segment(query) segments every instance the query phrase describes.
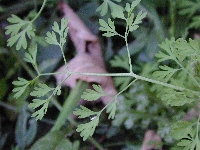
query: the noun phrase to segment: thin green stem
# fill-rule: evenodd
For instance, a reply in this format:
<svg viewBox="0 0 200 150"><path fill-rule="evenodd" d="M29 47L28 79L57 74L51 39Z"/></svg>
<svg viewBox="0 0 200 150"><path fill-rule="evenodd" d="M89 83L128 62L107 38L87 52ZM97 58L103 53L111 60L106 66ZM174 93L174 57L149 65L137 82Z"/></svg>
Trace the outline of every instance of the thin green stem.
<svg viewBox="0 0 200 150"><path fill-rule="evenodd" d="M175 5L175 0L169 0L170 6L170 18L171 22L170 33L171 37L174 37L175 35L175 19L176 11L175 13L176 8L175 10L176 3Z"/></svg>
<svg viewBox="0 0 200 150"><path fill-rule="evenodd" d="M48 0L44 0L42 6L37 14L31 21L32 22L34 22L40 15L44 8L47 1Z"/></svg>
<svg viewBox="0 0 200 150"><path fill-rule="evenodd" d="M67 71L68 71L66 58L65 57L63 50L63 46L60 44L59 46L61 50L64 61Z"/></svg>
<svg viewBox="0 0 200 150"><path fill-rule="evenodd" d="M128 57L129 65L130 69L130 73L133 73L132 68L132 62L131 61L130 52L128 44L128 38L127 40L129 32L128 22L126 26L125 39L126 46Z"/></svg>
<svg viewBox="0 0 200 150"><path fill-rule="evenodd" d="M199 143L199 127L200 115L199 115L197 123L197 125L196 130L197 128L196 135L196 139Z"/></svg>
<svg viewBox="0 0 200 150"><path fill-rule="evenodd" d="M76 84L76 86L70 94L65 101L60 113L55 123L55 124L51 130L52 131L59 130L62 126L66 120L72 112L74 108L77 104L81 98L82 92L87 88L88 84L86 82L80 81Z"/></svg>

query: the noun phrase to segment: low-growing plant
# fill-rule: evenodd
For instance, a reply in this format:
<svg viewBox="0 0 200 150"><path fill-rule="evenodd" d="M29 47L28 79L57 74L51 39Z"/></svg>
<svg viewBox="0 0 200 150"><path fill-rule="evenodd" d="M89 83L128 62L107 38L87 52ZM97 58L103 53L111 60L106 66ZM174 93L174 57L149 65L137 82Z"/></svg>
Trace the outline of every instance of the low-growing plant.
<svg viewBox="0 0 200 150"><path fill-rule="evenodd" d="M118 118L120 114L119 112L123 113L123 110L129 110L129 108L123 108L126 104L119 106L121 94L125 100L126 96L122 94L127 90L132 89L136 86L141 87L140 91L130 92L127 97L134 96L147 87L150 93L155 93L156 96L154 97L162 101L163 105L168 106L195 108L198 104L200 94L199 90L200 86L200 50L199 41L195 39L189 39L188 41L182 38L175 39L174 37L165 39L159 46L161 49L155 56L158 62L153 64L156 64L143 69L143 74L135 74L129 48L128 38L130 34L138 29L143 20L148 14L144 11L135 12L135 8L139 5L140 0L135 0L130 3L126 3L124 8L115 2L119 2L122 0L104 0L97 10L103 17L110 9L111 17L107 20L99 19L100 26L99 30L103 32L103 36L108 37L119 36L125 43L127 52L127 56L115 56L111 62L111 66L116 67L120 67L126 70L128 69L128 73L109 73L103 74L95 73L71 72L68 68L68 63L64 53L64 48L68 32L68 19L61 19L60 24L54 21L52 28L52 32L46 32L45 41L49 44L58 46L61 51L67 72L43 73L38 69L37 58L38 49L36 44L32 42L35 35L35 29L33 23L38 17L46 4L46 0L44 0L43 4L40 10L37 14L31 21L23 20L13 14L7 21L11 24L6 27L6 34L10 35L7 46L15 46L16 50L27 49L24 60L32 65L38 75L30 80L19 77L17 81L12 81L15 87L13 90L16 99L21 97L28 88L34 88L30 95L35 97L28 106L30 108L36 111L31 115L37 120L41 120L47 112L49 103L54 96L58 96L62 93L61 86L71 76L77 74L91 76L107 76L116 77L115 80L120 90L116 95L110 95L105 92L100 85L93 84L91 89L86 89L82 94L81 98L87 101L95 101L104 96L110 97L110 101L99 111L90 109L82 105L74 110L73 114L80 118L88 118L89 122L78 125L76 131L79 132L84 141L94 134L95 130L99 123L101 114L105 111L108 115L108 119L114 119L113 123L119 123ZM171 135L175 140L179 140L177 146L181 149L189 150L196 149L196 150L200 149L199 132L199 117L190 120L179 120L173 119L173 123L171 126ZM55 87L46 84L38 82L41 77L54 75L56 74L67 74L67 77ZM123 34L118 33L115 26L115 20L122 20L125 24L125 33ZM62 116L61 118L52 129L52 133L60 129L65 120ZM133 101L130 105L130 106L135 105ZM182 10L182 13L186 13L186 10ZM67 108L72 111L73 108ZM157 68L157 64L159 64L159 68ZM77 146L75 142L75 146L77 150ZM147 107L150 109L151 105ZM165 112L171 114L171 112ZM75 105L79 102L77 101Z"/></svg>

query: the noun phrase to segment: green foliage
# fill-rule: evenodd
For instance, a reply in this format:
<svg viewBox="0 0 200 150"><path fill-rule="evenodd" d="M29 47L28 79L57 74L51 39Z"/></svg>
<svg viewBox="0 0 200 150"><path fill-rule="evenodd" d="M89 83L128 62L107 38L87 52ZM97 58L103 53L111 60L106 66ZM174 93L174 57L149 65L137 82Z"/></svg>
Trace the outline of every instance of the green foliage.
<svg viewBox="0 0 200 150"><path fill-rule="evenodd" d="M41 106L43 106L41 108L33 113L31 117L37 117L34 119L38 120L41 120L45 114L46 114L49 102L49 99L43 100L37 99L33 99L33 102L28 105L29 108L35 109Z"/></svg>
<svg viewBox="0 0 200 150"><path fill-rule="evenodd" d="M38 149L47 150L65 150L66 148L70 150L77 150L79 149L79 145L80 145L78 141L76 141L73 143L72 143L67 139L64 138L64 133L60 131L53 131L55 132L50 132L46 135L38 140L30 149L31 150L40 150Z"/></svg>
<svg viewBox="0 0 200 150"><path fill-rule="evenodd" d="M129 66L128 62L127 57L126 55L121 56L117 56L117 55L113 57L115 58L111 60L110 63L112 67L120 67L127 70L128 72L129 70Z"/></svg>
<svg viewBox="0 0 200 150"><path fill-rule="evenodd" d="M157 78L162 81L166 82L172 77L174 73L175 73L180 69L174 69L165 65L163 66L159 66L162 71L157 71L153 73L153 75L156 79Z"/></svg>
<svg viewBox="0 0 200 150"><path fill-rule="evenodd" d="M8 17L8 22L12 24L6 27L6 35L10 35L9 34L12 36L8 39L8 43L7 46L13 46L16 42L16 49L18 50L22 48L26 49L27 47L27 39L26 35L30 39L35 36L34 30L35 32L35 30L31 21L25 21L21 19L15 15L12 15L9 19Z"/></svg>
<svg viewBox="0 0 200 150"><path fill-rule="evenodd" d="M177 143L178 146L183 147L184 147L184 150L188 150L199 149L200 147L199 134L198 136L199 132L198 130L199 122L197 122L197 125L192 122L184 121L179 122L175 123L172 127L171 135L172 135L174 139L179 140L181 141ZM197 127L196 129L194 126L195 124Z"/></svg>
<svg viewBox="0 0 200 150"><path fill-rule="evenodd" d="M36 60L37 50L37 45L33 45L29 47L28 52L25 52L25 58L24 59L25 61L30 63L34 65L36 64Z"/></svg>
<svg viewBox="0 0 200 150"><path fill-rule="evenodd" d="M53 31L51 32L48 31L46 34L46 35L45 39L48 44L57 45L61 47L66 43L66 38L68 33L68 29L67 25L68 23L68 19L66 18L67 19L62 18L61 21L61 23L60 28L57 22L54 22L52 28ZM57 39L56 32L59 36L59 39Z"/></svg>
<svg viewBox="0 0 200 150"><path fill-rule="evenodd" d="M108 10L108 6L109 6L111 10L111 14L113 18L124 18L124 17L123 13L124 9L123 7L115 3L110 0L104 0L104 1L97 9L97 11L100 11L101 16L103 16L107 14ZM121 2L121 0L120 0L114 0L112 1Z"/></svg>
<svg viewBox="0 0 200 150"><path fill-rule="evenodd" d="M108 104L107 107L107 108L106 112L109 113L108 119L114 119L116 111L117 104L117 100L112 101L114 102Z"/></svg>
<svg viewBox="0 0 200 150"><path fill-rule="evenodd" d="M117 35L117 32L115 30L114 22L112 22L112 21L109 17L108 20L108 25L104 20L100 19L99 18L99 23L101 26L99 29L99 30L107 32L103 34L103 36L110 37L115 36L113 35Z"/></svg>
<svg viewBox="0 0 200 150"><path fill-rule="evenodd" d="M40 87L36 87L35 86L34 91L33 91L29 94L32 96L41 97L45 95L49 92L53 90L54 89L49 87L45 84L43 84L39 83L38 86Z"/></svg>
<svg viewBox="0 0 200 150"><path fill-rule="evenodd" d="M78 109L78 108L72 113L77 116L79 117L77 118L85 118L91 116L97 115L99 113L97 112L91 111L91 110L81 105L80 104L81 109Z"/></svg>
<svg viewBox="0 0 200 150"><path fill-rule="evenodd" d="M18 77L18 81L13 81L13 83L12 81L13 85L17 86L11 91L15 92L14 98L18 99L25 91L28 86L30 85L31 81L29 81L23 78Z"/></svg>
<svg viewBox="0 0 200 150"><path fill-rule="evenodd" d="M101 97L103 96L107 96L107 94L105 93L100 85L96 85L94 84L91 86L95 89L94 90L88 89L86 89L85 93L84 91L81 97L83 99L88 101L92 101L96 100Z"/></svg>
<svg viewBox="0 0 200 150"><path fill-rule="evenodd" d="M77 132L81 132L80 136L83 137L84 142L88 137L93 135L96 127L97 127L97 126L99 122L99 116L94 116L96 117L91 118L91 121L87 123L78 125L77 129L76 130Z"/></svg>

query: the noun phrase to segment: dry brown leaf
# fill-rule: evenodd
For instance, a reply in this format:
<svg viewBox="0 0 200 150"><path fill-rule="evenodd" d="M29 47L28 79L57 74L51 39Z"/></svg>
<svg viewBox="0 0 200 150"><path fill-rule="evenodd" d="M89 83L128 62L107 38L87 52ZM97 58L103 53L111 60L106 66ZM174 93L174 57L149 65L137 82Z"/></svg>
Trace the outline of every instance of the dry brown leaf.
<svg viewBox="0 0 200 150"><path fill-rule="evenodd" d="M100 44L98 38L89 31L88 29L73 10L65 3L60 1L59 8L62 12L64 15L64 17L68 17L68 22L70 37L73 42L77 52L77 55L72 59L68 62L68 67L69 71L73 72L96 73L107 73L104 63L101 50ZM112 78L111 77L99 76L91 76L75 74L72 74L63 84L63 86L69 86L72 88L74 88L78 80L82 80L91 83L96 83L101 85L104 91L108 94L113 95L117 94L116 90L113 84ZM57 74L59 75L55 75L55 77L58 83L59 83L63 80L69 75L66 74ZM111 99L107 97L102 97L103 104L107 104ZM62 66L58 71L61 72L65 72L66 70L66 66Z"/></svg>
<svg viewBox="0 0 200 150"><path fill-rule="evenodd" d="M161 141L161 137L156 134L155 131L151 130L147 130L145 134L145 135L143 143L141 150L150 150L154 149L161 150L163 149L158 145ZM150 145L149 142L151 142L152 140L154 144Z"/></svg>

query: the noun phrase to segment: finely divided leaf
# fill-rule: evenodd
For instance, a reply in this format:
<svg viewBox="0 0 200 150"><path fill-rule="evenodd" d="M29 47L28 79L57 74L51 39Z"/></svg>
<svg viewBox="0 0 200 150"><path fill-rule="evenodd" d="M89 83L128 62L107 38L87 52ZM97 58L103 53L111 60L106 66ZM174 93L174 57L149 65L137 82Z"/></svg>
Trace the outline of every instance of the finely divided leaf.
<svg viewBox="0 0 200 150"><path fill-rule="evenodd" d="M110 0L104 0L104 1L97 9L97 11L100 11L101 16L103 16L107 14L108 10L108 6L109 6L111 10L111 14L113 18L118 18L125 19L124 14L123 15L124 8L121 6L115 3ZM121 2L121 0L120 0L116 0L114 1Z"/></svg>
<svg viewBox="0 0 200 150"><path fill-rule="evenodd" d="M63 46L65 44L67 35L68 34L68 30L67 23L68 25L68 20L67 18L63 18L61 19L61 23L60 28L57 22L54 22L52 27L53 31L51 32L47 32L45 39L47 43L54 45ZM56 32L59 36L59 39L57 39Z"/></svg>
<svg viewBox="0 0 200 150"><path fill-rule="evenodd" d="M93 120L87 123L78 125L78 128L76 130L77 132L81 132L80 134L81 138L82 136L84 141L90 136L92 136L95 130L95 129L99 122L99 116L96 116L96 117L92 119Z"/></svg>
<svg viewBox="0 0 200 150"><path fill-rule="evenodd" d="M97 112L91 111L91 110L81 105L81 107L80 105L81 109L78 109L78 108L74 111L73 112L74 115L78 116L78 118L85 118L91 116L96 115L99 113Z"/></svg>
<svg viewBox="0 0 200 150"><path fill-rule="evenodd" d="M109 113L108 119L114 119L116 111L117 100L114 100L114 101L109 104L108 104L106 112Z"/></svg>
<svg viewBox="0 0 200 150"><path fill-rule="evenodd" d="M174 69L165 65L166 66L159 66L161 70L162 69L164 71L155 71L153 74L153 76L157 78L162 81L166 82L172 77L174 73L178 71L180 69Z"/></svg>
<svg viewBox="0 0 200 150"><path fill-rule="evenodd" d="M19 98L24 92L29 85L30 83L30 81L28 81L25 79L18 77L18 81L13 81L12 84L14 84L16 87L11 91L16 92L14 96L14 98Z"/></svg>
<svg viewBox="0 0 200 150"><path fill-rule="evenodd" d="M53 93L54 95L58 95L58 97L61 93L61 86L59 85L54 89Z"/></svg>
<svg viewBox="0 0 200 150"><path fill-rule="evenodd" d="M164 89L165 94L162 95L161 100L162 100L167 104L173 106L182 106L186 104L188 104L194 102L197 98L193 93L192 96L188 95L188 92L184 91L176 91L172 89Z"/></svg>
<svg viewBox="0 0 200 150"><path fill-rule="evenodd" d="M129 28L129 32L130 30L131 32L137 29L138 28L140 23L142 23L142 19L144 19L146 17L147 13L145 12L140 11L136 17L134 22L133 23L134 15L135 14L131 14L129 18L128 17L127 22Z"/></svg>
<svg viewBox="0 0 200 150"><path fill-rule="evenodd" d="M40 87L35 87L33 92L30 93L31 97L32 96L40 97L43 96L48 93L48 92L53 90L54 89L49 87L45 84L43 84L39 83L38 86Z"/></svg>
<svg viewBox="0 0 200 150"><path fill-rule="evenodd" d="M33 108L33 109L37 108L42 105L43 105L40 109L34 112L31 117L36 117L36 120L41 120L45 114L46 114L49 102L49 99L46 100L34 99L32 104L31 102L28 106L29 108Z"/></svg>
<svg viewBox="0 0 200 150"><path fill-rule="evenodd" d="M8 19L8 23L9 21L12 25L7 26L5 34L8 35L10 34L11 35L9 39L8 38L8 42L7 46L13 46L16 42L16 49L19 50L22 46L25 50L27 47L27 35L29 39L30 39L35 36L33 25L31 21L25 21L21 19L15 15L13 15L9 18Z"/></svg>
<svg viewBox="0 0 200 150"><path fill-rule="evenodd" d="M127 56L126 55L120 56L115 55L113 60L110 61L111 66L114 67L120 67L127 70L128 72L130 68L129 69L129 64L127 58Z"/></svg>
<svg viewBox="0 0 200 150"><path fill-rule="evenodd" d="M37 49L37 45L33 45L27 50L30 52L25 52L25 56L24 60L27 62L32 63L30 64L35 64L36 62Z"/></svg>
<svg viewBox="0 0 200 150"><path fill-rule="evenodd" d="M110 37L118 34L117 33L115 30L114 21L112 23L112 21L109 17L108 19L108 25L104 20L100 19L99 18L99 23L101 27L100 26L99 30L103 31L107 32L103 34L103 36Z"/></svg>
<svg viewBox="0 0 200 150"><path fill-rule="evenodd" d="M89 101L97 100L99 98L103 96L106 96L107 95L103 90L100 85L92 85L95 90L87 89L86 89L85 93L84 91L81 97L83 99Z"/></svg>

